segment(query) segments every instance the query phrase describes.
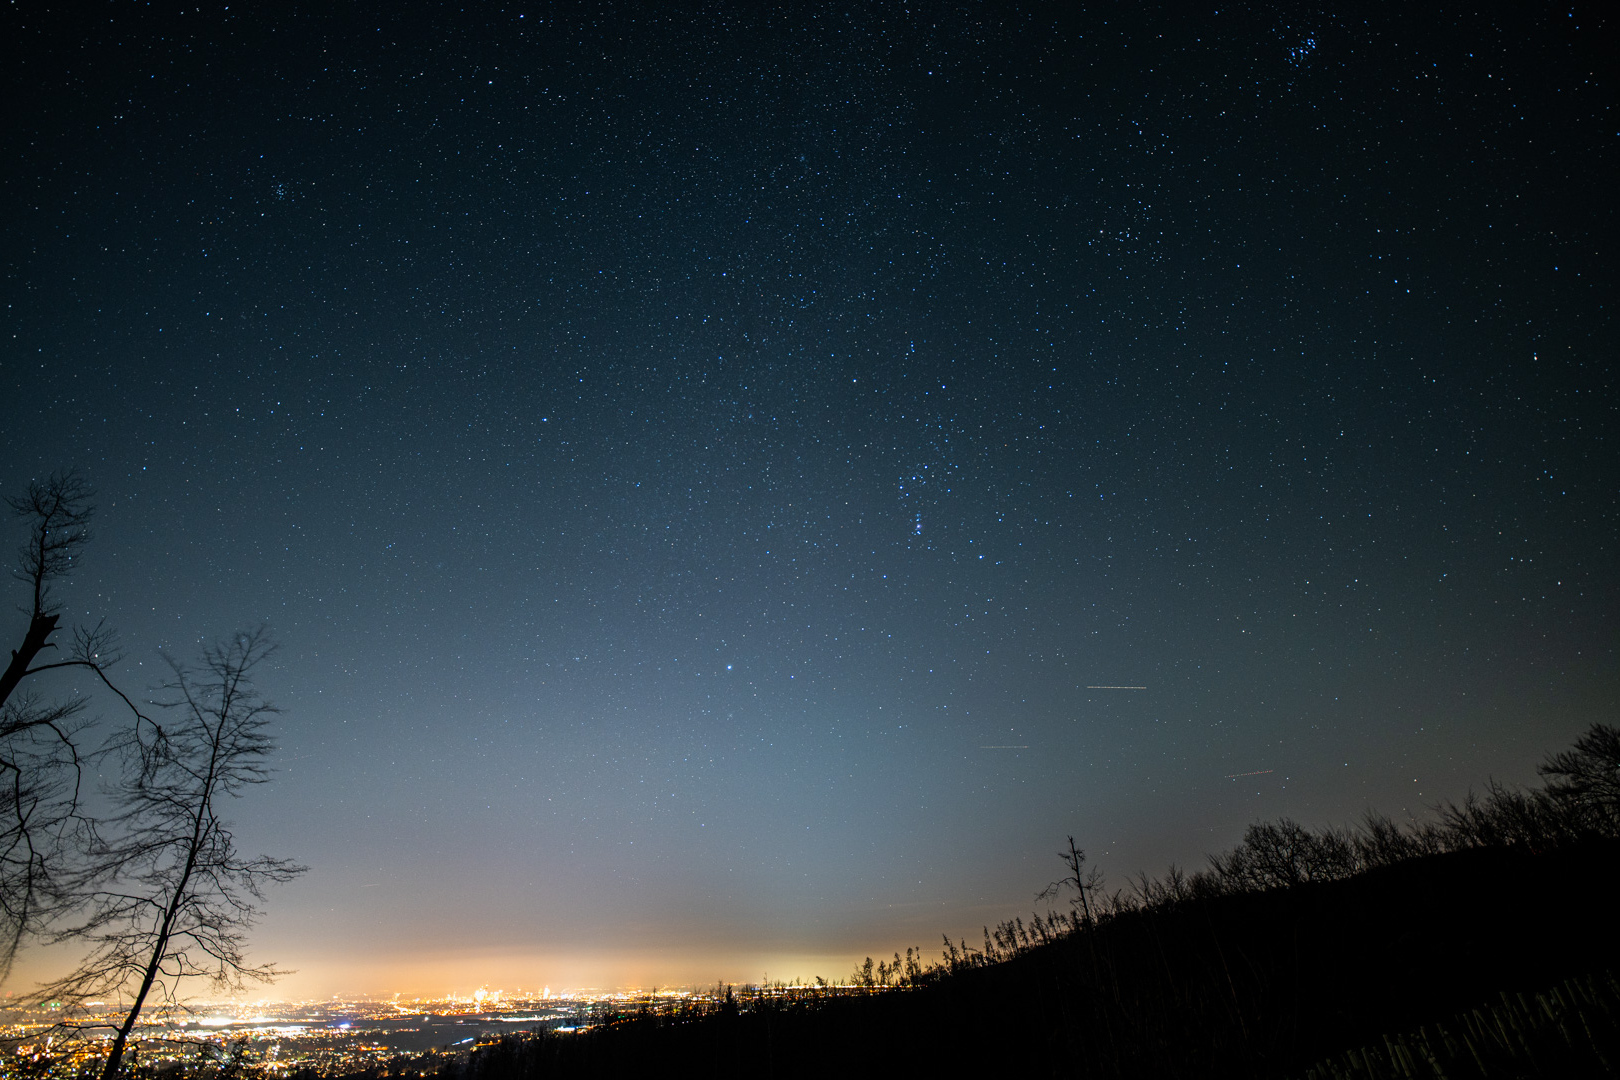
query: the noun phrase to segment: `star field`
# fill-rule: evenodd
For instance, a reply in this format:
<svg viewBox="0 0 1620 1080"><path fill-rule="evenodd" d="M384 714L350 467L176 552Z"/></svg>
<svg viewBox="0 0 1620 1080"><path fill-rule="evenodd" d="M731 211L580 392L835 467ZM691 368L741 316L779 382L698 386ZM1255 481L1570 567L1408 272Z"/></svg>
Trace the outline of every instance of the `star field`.
<svg viewBox="0 0 1620 1080"><path fill-rule="evenodd" d="M98 488L98 535L66 593L71 617L120 627L129 685L144 686L158 655L264 620L283 646L265 690L283 706L277 780L240 807L244 837L314 869L271 897L258 951L298 970L288 992L387 991L508 983L663 982L842 972L845 958L926 943L1026 909L1071 832L1112 877L1202 860L1261 816L1344 822L1367 807L1416 812L1493 774L1512 781L1615 707L1614 247L1615 97L1599 9L1341 11L1277 4L1104 10L964 3L939 8L529 5L462 11L414 5L317 10L101 6L94 17L9 10L1 367L5 488L74 465Z"/></svg>

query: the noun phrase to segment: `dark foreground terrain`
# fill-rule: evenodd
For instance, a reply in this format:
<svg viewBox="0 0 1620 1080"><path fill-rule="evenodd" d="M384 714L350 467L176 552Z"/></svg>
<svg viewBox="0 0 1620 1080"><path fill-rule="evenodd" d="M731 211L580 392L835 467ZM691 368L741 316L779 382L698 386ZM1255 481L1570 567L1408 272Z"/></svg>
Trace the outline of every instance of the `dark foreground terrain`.
<svg viewBox="0 0 1620 1080"><path fill-rule="evenodd" d="M1613 1076L1620 1049L1615 982L1605 973L1620 969L1620 900L1615 891L1620 841L1592 838L1541 854L1522 844L1416 857L1339 880L1170 903L1115 913L1095 926L1021 951L1008 959L938 971L915 988L802 1002L745 1002L704 1017L629 1016L582 1033L510 1037L444 1069L458 1080L665 1075L805 1077L845 1074L1146 1077L1427 1076ZM1401 1066L1402 1058L1448 1057L1452 1060Z"/></svg>

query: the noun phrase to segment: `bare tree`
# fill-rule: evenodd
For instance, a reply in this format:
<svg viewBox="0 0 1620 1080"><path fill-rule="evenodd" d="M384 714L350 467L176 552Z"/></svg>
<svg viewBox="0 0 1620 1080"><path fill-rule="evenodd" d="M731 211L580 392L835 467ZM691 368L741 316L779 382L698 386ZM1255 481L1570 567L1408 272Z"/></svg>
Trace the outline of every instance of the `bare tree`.
<svg viewBox="0 0 1620 1080"><path fill-rule="evenodd" d="M1080 911L1085 926L1089 927L1094 923L1090 895L1102 887L1103 878L1101 872L1095 868L1088 872L1084 871L1086 856L1083 849L1078 848L1073 837L1069 836L1067 840L1067 849L1057 853L1068 871L1065 876L1047 885L1036 897L1037 902L1055 898L1067 889L1073 888L1078 895L1070 902Z"/></svg>
<svg viewBox="0 0 1620 1080"><path fill-rule="evenodd" d="M277 710L256 691L251 677L273 648L261 628L205 650L200 667L192 669L171 660L163 726L138 726L136 737L122 744L126 767L115 793L118 812L107 820L98 857L110 870L110 882L94 893L86 918L58 936L92 941L91 953L75 972L43 988L41 999L60 1001L71 1009L95 998L121 1001L122 1013L102 1075L105 1080L116 1078L133 1027L150 1003L164 1009L182 1004L181 983L202 977L219 989L239 989L248 982L269 982L281 973L271 965L253 965L245 956L246 933L255 922L264 886L293 878L305 869L279 857L243 858L236 849L231 825L220 816L226 800L270 779L265 758L273 750L267 726Z"/></svg>
<svg viewBox="0 0 1620 1080"><path fill-rule="evenodd" d="M1102 889L1104 878L1098 867L1085 871L1086 854L1077 846L1072 835L1067 837L1067 848L1058 852L1066 871L1064 876L1046 886L1037 896L1037 902L1053 899L1072 887L1077 895L1071 902L1070 926L1087 931L1084 936L1092 964L1093 976L1099 980L1104 977L1104 965L1098 949L1096 934L1091 932L1095 925L1095 909L1091 899L1092 894ZM1115 975L1111 988L1115 1004L1119 1005L1119 983ZM1115 913L1119 912L1117 895L1115 901Z"/></svg>
<svg viewBox="0 0 1620 1080"><path fill-rule="evenodd" d="M1599 724L1595 724L1576 741L1572 749L1549 757L1536 771L1546 782L1546 789L1553 798L1578 807L1587 819L1583 824L1612 836L1620 829L1620 728Z"/></svg>
<svg viewBox="0 0 1620 1080"><path fill-rule="evenodd" d="M108 678L105 670L118 661L114 636L105 626L75 629L65 656L53 640L62 618L52 585L67 576L90 535L91 493L83 478L70 470L30 484L23 496L6 500L15 514L28 522L28 537L20 547L14 576L27 587L29 598L21 609L29 623L0 678L0 982L6 977L24 940L72 907L86 883L83 855L93 842L93 824L80 813L87 699L51 700L33 691L34 677L53 670L80 669L95 675L141 721L141 712Z"/></svg>
<svg viewBox="0 0 1620 1080"><path fill-rule="evenodd" d="M1310 830L1286 817L1274 822L1260 822L1249 826L1240 845L1221 856L1210 856L1211 868L1234 889L1255 890L1291 887L1310 882L1331 881L1349 877L1360 869L1353 834L1343 829Z"/></svg>

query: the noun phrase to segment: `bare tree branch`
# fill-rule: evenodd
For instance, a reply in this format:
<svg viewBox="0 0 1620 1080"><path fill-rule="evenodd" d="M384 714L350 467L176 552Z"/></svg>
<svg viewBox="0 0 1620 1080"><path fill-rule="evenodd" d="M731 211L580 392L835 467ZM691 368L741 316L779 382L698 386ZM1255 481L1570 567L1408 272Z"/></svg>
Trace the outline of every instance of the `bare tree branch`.
<svg viewBox="0 0 1620 1080"><path fill-rule="evenodd" d="M49 661L62 616L52 586L68 576L90 536L92 491L83 477L72 470L30 483L23 495L6 500L12 511L26 522L26 537L18 549L13 576L27 587L28 600L20 609L29 621L0 678L0 982L5 980L24 941L71 914L93 876L85 857L95 842L95 824L80 809L85 767L113 745L88 751L88 699L76 696L65 702L49 702L30 692L35 677L51 671L83 669L116 697L133 718L137 733L157 726L107 673L120 660L115 633L103 622L91 628L74 628L69 652Z"/></svg>
<svg viewBox="0 0 1620 1080"><path fill-rule="evenodd" d="M96 997L122 1000L125 1008L103 1071L104 1080L116 1077L132 1028L152 1000L165 1010L181 1002L180 984L201 977L221 989L238 989L248 982L269 982L283 972L268 964L254 964L246 958L246 934L256 920L265 886L297 877L305 869L287 860L265 856L243 859L236 852L231 826L220 815L223 801L270 779L264 759L273 749L267 727L277 710L258 694L251 677L273 648L261 627L206 650L199 668L172 663L163 706L171 718L166 726L140 727L121 747L126 769L116 791L117 811L105 824L96 854L111 882L95 894L82 921L59 930L57 939L89 939L93 950L75 972L43 987L35 999L60 1001L71 1010Z"/></svg>

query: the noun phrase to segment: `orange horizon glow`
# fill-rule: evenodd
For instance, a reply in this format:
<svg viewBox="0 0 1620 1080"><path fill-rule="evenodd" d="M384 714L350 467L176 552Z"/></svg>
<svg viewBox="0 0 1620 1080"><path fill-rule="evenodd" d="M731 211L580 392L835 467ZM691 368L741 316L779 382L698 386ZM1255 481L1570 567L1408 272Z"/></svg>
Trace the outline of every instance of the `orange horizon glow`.
<svg viewBox="0 0 1620 1080"><path fill-rule="evenodd" d="M302 965L268 986L250 986L242 993L225 997L212 997L204 981L197 982L194 1004L233 1007L282 1003L308 1003L322 1000L437 1003L456 1002L488 1006L518 1000L537 1000L547 988L553 998L711 989L717 984L813 983L817 975L833 983L845 982L860 958L845 954L738 952L723 954L582 952L578 953L509 952L488 949L394 960L365 957L336 957ZM5 986L14 995L24 993L47 975L19 968Z"/></svg>

